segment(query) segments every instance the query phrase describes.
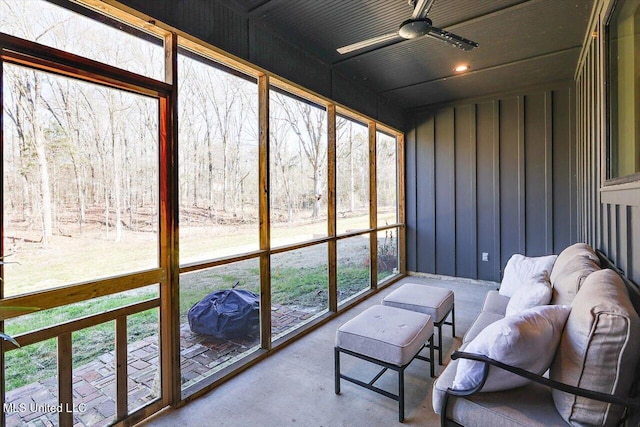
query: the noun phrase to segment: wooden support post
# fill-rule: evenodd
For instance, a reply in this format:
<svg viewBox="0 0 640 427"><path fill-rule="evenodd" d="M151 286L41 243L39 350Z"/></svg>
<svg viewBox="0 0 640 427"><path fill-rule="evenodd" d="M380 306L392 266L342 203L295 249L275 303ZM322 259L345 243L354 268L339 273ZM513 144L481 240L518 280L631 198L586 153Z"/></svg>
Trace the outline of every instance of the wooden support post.
<svg viewBox="0 0 640 427"><path fill-rule="evenodd" d="M4 403L6 401L5 396L5 383L4 378L6 377L5 374L4 340L0 339L0 372L2 373L1 377L2 381L0 381L0 402ZM6 424L5 411L0 411L0 426L5 426ZM0 321L0 330L4 331L4 322Z"/></svg>
<svg viewBox="0 0 640 427"><path fill-rule="evenodd" d="M170 95L160 98L160 169L160 242L160 267L167 272L165 281L160 284L160 348L162 401L164 405L177 404L181 398L181 384L179 334L179 254L178 217L179 213L178 194L178 157L177 70L177 53L178 49L177 36L171 33L165 39L165 81L171 84Z"/></svg>
<svg viewBox="0 0 640 427"><path fill-rule="evenodd" d="M62 409L59 413L59 422L60 426L73 426L73 409L72 374L73 370L72 363L72 337L71 333L66 333L58 336L58 385L59 403Z"/></svg>
<svg viewBox="0 0 640 427"><path fill-rule="evenodd" d="M258 80L259 116L259 219L260 249L266 251L260 255L260 294L261 336L261 348L271 350L271 285L270 280L271 276L270 265L270 225L269 182L269 76L261 75Z"/></svg>
<svg viewBox="0 0 640 427"><path fill-rule="evenodd" d="M4 152L4 85L3 73L4 67L0 65L0 148L0 152ZM4 340L0 338L0 380L0 403L5 403L5 369ZM4 237L4 202L0 206L0 256L5 256ZM4 269L2 264L0 264L0 300L4 299ZM5 426L5 411L0 411L0 426ZM4 178L4 159L0 163L0 176ZM0 194L4 200L4 185L0 185ZM0 331L4 332L4 321L0 319Z"/></svg>
<svg viewBox="0 0 640 427"><path fill-rule="evenodd" d="M398 172L396 177L398 185L398 222L400 225L397 231L398 254L399 268L399 272L402 276L406 274L406 216L405 209L406 201L405 178L405 139L403 134L396 135L397 147L397 168Z"/></svg>
<svg viewBox="0 0 640 427"><path fill-rule="evenodd" d="M327 105L327 113L328 156L328 235L331 239L328 243L328 284L329 310L333 312L337 312L338 306L337 271L337 241L335 237L337 233L336 224L336 211L337 207L336 196L336 145L337 141L336 130L336 108L334 104Z"/></svg>
<svg viewBox="0 0 640 427"><path fill-rule="evenodd" d="M368 125L369 143L369 173L370 195L370 204L369 208L370 216L370 228L373 230L370 234L370 283L372 289L376 289L378 284L377 275L378 242L377 231L377 175L376 177L377 129L375 121L369 121Z"/></svg>
<svg viewBox="0 0 640 427"><path fill-rule="evenodd" d="M115 329L116 335L115 343L116 363L116 420L122 420L128 415L128 371L127 358L128 354L127 337L127 319L125 315L116 319Z"/></svg>

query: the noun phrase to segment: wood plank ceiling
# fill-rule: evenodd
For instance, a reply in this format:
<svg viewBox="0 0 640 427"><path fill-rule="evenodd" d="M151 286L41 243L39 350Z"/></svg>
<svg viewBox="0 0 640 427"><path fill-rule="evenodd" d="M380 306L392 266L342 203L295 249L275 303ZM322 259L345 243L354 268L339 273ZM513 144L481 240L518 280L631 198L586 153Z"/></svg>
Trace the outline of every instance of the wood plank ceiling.
<svg viewBox="0 0 640 427"><path fill-rule="evenodd" d="M259 21L283 37L331 66L337 71L384 96L403 109L481 96L572 79L594 0L436 0L429 15L434 25L478 42L480 47L467 53L438 40L426 37L384 44L342 55L335 50L339 47L396 31L400 23L411 16L412 8L405 0L221 0L249 19ZM457 76L452 69L461 63L470 64L471 71Z"/></svg>

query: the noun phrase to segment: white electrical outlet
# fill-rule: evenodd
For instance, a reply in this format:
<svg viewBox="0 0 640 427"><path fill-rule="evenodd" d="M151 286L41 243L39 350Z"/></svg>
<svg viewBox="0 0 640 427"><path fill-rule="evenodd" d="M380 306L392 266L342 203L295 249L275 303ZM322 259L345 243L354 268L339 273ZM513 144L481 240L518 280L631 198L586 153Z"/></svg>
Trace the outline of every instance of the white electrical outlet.
<svg viewBox="0 0 640 427"><path fill-rule="evenodd" d="M482 261L484 262L488 262L489 260L489 253L483 252L482 255Z"/></svg>

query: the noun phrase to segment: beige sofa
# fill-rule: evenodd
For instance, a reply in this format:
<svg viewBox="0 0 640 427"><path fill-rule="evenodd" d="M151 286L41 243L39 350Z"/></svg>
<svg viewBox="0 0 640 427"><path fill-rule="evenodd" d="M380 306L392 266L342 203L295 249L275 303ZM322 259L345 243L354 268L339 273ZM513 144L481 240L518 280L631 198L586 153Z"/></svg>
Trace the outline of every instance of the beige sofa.
<svg viewBox="0 0 640 427"><path fill-rule="evenodd" d="M551 304L571 305L571 309L547 374L539 375L506 365L484 356L463 352L476 336L489 325L504 318L509 299L492 290L488 295L481 312L464 337L460 349L452 355L452 360L434 383L432 398L435 412L441 415L442 425L485 426L608 426L617 425L624 417L632 417L633 426L637 425L637 406L640 401L633 391L638 384L640 364L640 319L630 300L627 283L613 270L600 268L601 259L587 244L576 244L564 250L554 262L550 277L553 293ZM470 390L452 390L460 359L478 360L482 365L483 377L481 384ZM532 381L526 385L505 391L483 392L482 388L488 376L497 371L508 371Z"/></svg>

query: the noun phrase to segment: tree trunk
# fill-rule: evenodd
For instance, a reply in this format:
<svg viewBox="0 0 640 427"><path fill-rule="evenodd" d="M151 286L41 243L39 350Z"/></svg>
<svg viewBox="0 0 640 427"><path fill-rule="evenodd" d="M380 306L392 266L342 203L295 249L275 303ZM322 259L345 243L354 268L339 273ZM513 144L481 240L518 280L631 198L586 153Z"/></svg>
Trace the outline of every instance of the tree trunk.
<svg viewBox="0 0 640 427"><path fill-rule="evenodd" d="M320 180L318 168L314 168L314 200L313 207L312 218L318 218L320 212L322 196L322 190L320 187Z"/></svg>
<svg viewBox="0 0 640 427"><path fill-rule="evenodd" d="M52 234L52 199L50 187L50 179L47 161L45 133L42 127L42 123L38 120L37 116L42 107L42 102L41 85L40 79L35 72L33 74L35 102L31 118L33 129L34 143L39 171L39 186L41 198L42 238L42 247L45 248L49 247Z"/></svg>
<svg viewBox="0 0 640 427"><path fill-rule="evenodd" d="M114 159L114 183L115 221L115 228L116 234L115 239L116 243L121 241L123 232L122 227L122 169L121 160L117 154L120 151L116 149L117 143L114 142L114 151L113 155Z"/></svg>
<svg viewBox="0 0 640 427"><path fill-rule="evenodd" d="M37 131L35 135L36 140L35 144L38 167L40 172L39 177L39 184L41 196L42 207L41 211L42 225L42 247L45 248L49 247L52 234L52 200L51 202L50 180L46 156L46 151L43 132L41 130L39 125L36 125Z"/></svg>
<svg viewBox="0 0 640 427"><path fill-rule="evenodd" d="M348 154L350 163L349 162L350 185L350 211L353 212L355 211L355 183L354 164L353 145L353 141L352 126L353 125L349 124L349 150Z"/></svg>
<svg viewBox="0 0 640 427"><path fill-rule="evenodd" d="M227 134L228 133L224 132L222 138L222 149L223 153L222 166L223 179L222 198L222 211L225 212L227 211L227 203L228 181L228 173L227 171L228 167L227 160L228 156L227 151Z"/></svg>
<svg viewBox="0 0 640 427"><path fill-rule="evenodd" d="M206 134L208 150L208 188L209 204L208 208L209 212L209 216L212 217L213 215L214 204L215 200L214 195L214 188L213 165L213 143L210 130L209 124L207 121L207 129Z"/></svg>

